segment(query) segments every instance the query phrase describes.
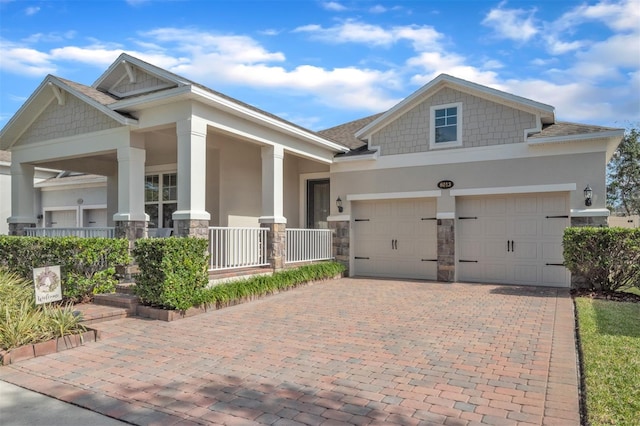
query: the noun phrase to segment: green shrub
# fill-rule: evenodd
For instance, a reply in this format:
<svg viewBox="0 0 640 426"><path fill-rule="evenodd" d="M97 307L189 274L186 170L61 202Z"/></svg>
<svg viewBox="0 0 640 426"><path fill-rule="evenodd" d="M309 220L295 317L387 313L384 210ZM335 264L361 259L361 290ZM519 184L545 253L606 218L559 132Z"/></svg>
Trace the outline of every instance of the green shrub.
<svg viewBox="0 0 640 426"><path fill-rule="evenodd" d="M54 305L35 305L33 286L31 282L20 277L16 274L0 270L0 348L7 350L27 344L32 344L86 330L80 322L82 318L74 314L71 305L60 306Z"/></svg>
<svg viewBox="0 0 640 426"><path fill-rule="evenodd" d="M140 269L140 273L136 278L135 292L145 304L171 309L185 310L197 304L201 297L201 293L208 283L208 240L196 238L171 238L140 239L136 241L133 255Z"/></svg>
<svg viewBox="0 0 640 426"><path fill-rule="evenodd" d="M324 262L276 272L272 275L264 275L217 285L202 291L199 303L205 305L213 305L217 307L222 307L241 300L253 297L258 297L289 289L310 281L315 281L333 277L345 271L345 267L341 264L336 262Z"/></svg>
<svg viewBox="0 0 640 426"><path fill-rule="evenodd" d="M613 291L633 287L640 287L640 229L606 228L582 227L578 228L566 228L563 239L565 266L589 288L595 290Z"/></svg>
<svg viewBox="0 0 640 426"><path fill-rule="evenodd" d="M56 237L28 237L0 236L0 267L4 267L31 281L33 268L45 266L60 265L63 285L63 295L65 299L78 301L87 298L94 294L113 291L117 282L115 274L116 266L130 264L130 258L128 252L128 239L100 238Z"/></svg>

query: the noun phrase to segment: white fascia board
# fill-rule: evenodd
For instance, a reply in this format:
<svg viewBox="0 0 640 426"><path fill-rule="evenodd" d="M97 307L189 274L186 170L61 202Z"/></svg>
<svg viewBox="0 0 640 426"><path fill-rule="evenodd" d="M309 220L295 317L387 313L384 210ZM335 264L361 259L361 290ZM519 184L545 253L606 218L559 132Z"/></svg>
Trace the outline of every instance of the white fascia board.
<svg viewBox="0 0 640 426"><path fill-rule="evenodd" d="M571 209L571 217L606 217L610 216L610 211L604 207L599 209Z"/></svg>
<svg viewBox="0 0 640 426"><path fill-rule="evenodd" d="M436 214L436 218L439 219L455 219L455 212L439 212Z"/></svg>
<svg viewBox="0 0 640 426"><path fill-rule="evenodd" d="M255 110L251 109L225 98L219 96L195 86L191 86L191 92L196 95L206 99L236 114L255 122L256 121L260 123L306 140L310 142L338 152L348 152L349 149L339 144L330 141L319 136L287 123L265 115Z"/></svg>
<svg viewBox="0 0 640 426"><path fill-rule="evenodd" d="M377 150L377 152L370 154L362 155L358 155L343 157L334 157L333 163L341 163L361 161L368 161L377 160L379 156L379 152Z"/></svg>
<svg viewBox="0 0 640 426"><path fill-rule="evenodd" d="M623 128L618 130L612 130L595 133L572 135L541 138L527 138L527 144L535 146L535 145L539 145L555 143L571 142L575 141L586 140L599 139L620 138L624 137L624 132Z"/></svg>
<svg viewBox="0 0 640 426"><path fill-rule="evenodd" d="M535 148L523 142L508 144L466 148L456 148L443 150L391 155L382 155L374 162L358 162L346 164L334 164L331 172L345 172L423 166L455 164L499 160L507 160L521 158L527 158L599 152L604 152L606 148L595 139L584 144L561 144L541 146Z"/></svg>
<svg viewBox="0 0 640 426"><path fill-rule="evenodd" d="M441 190L431 190L429 191L412 191L404 192L382 193L351 194L346 195L347 201L382 200L411 198L430 198L439 197L443 194Z"/></svg>
<svg viewBox="0 0 640 426"><path fill-rule="evenodd" d="M109 105L109 108L113 110L128 109L133 109L141 107L149 103L168 103L172 100L170 98L191 93L191 89L190 86L182 86L165 90L149 94L121 100L113 103Z"/></svg>
<svg viewBox="0 0 640 426"><path fill-rule="evenodd" d="M454 196L493 195L512 194L538 193L551 192L560 192L575 191L577 187L577 183L563 183L561 184L535 185L504 187L488 187L480 188L454 189L450 190L450 195Z"/></svg>
<svg viewBox="0 0 640 426"><path fill-rule="evenodd" d="M371 133L393 116L400 112L420 98L426 93L440 84L468 93L490 98L495 100L496 98L506 103L520 105L527 110L533 110L538 113L544 113L553 116L555 109L553 106L535 101L505 92L455 77L445 74L441 74L406 98L377 119L370 123L355 134L356 138L362 138Z"/></svg>

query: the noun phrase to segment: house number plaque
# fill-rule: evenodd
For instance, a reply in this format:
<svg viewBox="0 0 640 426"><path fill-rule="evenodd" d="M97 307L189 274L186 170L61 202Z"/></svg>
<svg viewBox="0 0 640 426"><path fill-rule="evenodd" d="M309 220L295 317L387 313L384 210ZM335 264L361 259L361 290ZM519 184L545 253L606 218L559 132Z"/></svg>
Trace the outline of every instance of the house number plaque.
<svg viewBox="0 0 640 426"><path fill-rule="evenodd" d="M454 186L454 182L450 180L443 180L438 182L437 187L441 189L449 189L453 187Z"/></svg>

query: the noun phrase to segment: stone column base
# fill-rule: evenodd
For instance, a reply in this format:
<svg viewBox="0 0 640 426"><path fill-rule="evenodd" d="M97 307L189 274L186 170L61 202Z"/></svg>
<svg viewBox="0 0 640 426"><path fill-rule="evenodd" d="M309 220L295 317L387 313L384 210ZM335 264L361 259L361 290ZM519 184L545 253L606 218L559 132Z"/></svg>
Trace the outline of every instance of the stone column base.
<svg viewBox="0 0 640 426"><path fill-rule="evenodd" d="M455 275L455 219L438 219L437 224L437 280L445 282L453 282Z"/></svg>
<svg viewBox="0 0 640 426"><path fill-rule="evenodd" d="M35 223L9 223L8 226L9 235L14 236L26 236L26 234L25 229L35 227Z"/></svg>
<svg viewBox="0 0 640 426"><path fill-rule="evenodd" d="M333 256L336 261L342 264L346 267L345 276L349 276L350 254L350 221L329 221L329 228L333 230L333 240L332 244Z"/></svg>
<svg viewBox="0 0 640 426"><path fill-rule="evenodd" d="M586 227L588 226L593 227L608 227L608 221L606 216L577 216L579 217L571 216L571 227Z"/></svg>
<svg viewBox="0 0 640 426"><path fill-rule="evenodd" d="M126 238L129 242L129 253L131 254L135 244L135 240L147 237L147 233L148 221L115 221L115 238ZM118 267L116 271L118 275L120 275L122 280L126 281L130 281L133 275L137 274L139 270L138 266L133 259L131 264L120 267Z"/></svg>
<svg viewBox="0 0 640 426"><path fill-rule="evenodd" d="M286 257L286 224L282 223L261 223L261 228L268 228L267 239L267 258L272 268L276 271L284 269Z"/></svg>
<svg viewBox="0 0 640 426"><path fill-rule="evenodd" d="M209 220L204 220L174 219L174 235L180 237L209 238Z"/></svg>

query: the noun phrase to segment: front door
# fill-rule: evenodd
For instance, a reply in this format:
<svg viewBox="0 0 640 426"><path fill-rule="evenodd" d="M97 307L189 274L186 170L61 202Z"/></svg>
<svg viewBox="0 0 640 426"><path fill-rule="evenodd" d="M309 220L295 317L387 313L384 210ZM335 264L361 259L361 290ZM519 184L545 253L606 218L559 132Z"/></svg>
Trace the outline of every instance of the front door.
<svg viewBox="0 0 640 426"><path fill-rule="evenodd" d="M307 180L307 221L306 225L308 229L328 229L328 224L327 219L330 209L330 186L329 179L320 179L316 180Z"/></svg>

